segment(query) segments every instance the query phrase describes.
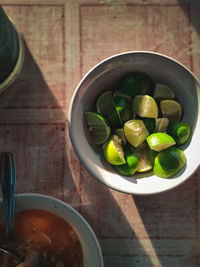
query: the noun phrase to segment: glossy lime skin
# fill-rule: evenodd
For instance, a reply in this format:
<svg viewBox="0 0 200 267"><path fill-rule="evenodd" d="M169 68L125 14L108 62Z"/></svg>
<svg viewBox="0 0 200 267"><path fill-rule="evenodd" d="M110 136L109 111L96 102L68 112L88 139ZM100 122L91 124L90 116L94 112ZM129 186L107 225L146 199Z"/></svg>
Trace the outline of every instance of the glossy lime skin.
<svg viewBox="0 0 200 267"><path fill-rule="evenodd" d="M154 174L158 176L158 177L167 178L168 178L174 175L181 170L186 163L186 158L184 152L177 148L173 146L168 148L167 149L160 152L158 154L155 158L154 163L154 169L153 167Z"/></svg>
<svg viewBox="0 0 200 267"><path fill-rule="evenodd" d="M139 161L136 155L129 151L126 151L125 149L125 157L126 163L122 165L115 166L115 169L121 174L127 176L131 176L136 172L139 162Z"/></svg>
<svg viewBox="0 0 200 267"><path fill-rule="evenodd" d="M185 144L188 140L190 136L191 128L190 124L186 122L170 122L168 126L167 131L174 139L176 141L177 145L181 145Z"/></svg>
<svg viewBox="0 0 200 267"><path fill-rule="evenodd" d="M146 74L138 72L134 72L136 73L130 73L123 77L121 81L119 87L121 92L132 97L139 94L144 94L152 95L154 87L154 84L152 79Z"/></svg>
<svg viewBox="0 0 200 267"><path fill-rule="evenodd" d="M150 134L154 132L155 128L156 128L155 119L151 118L142 118L143 121L147 129Z"/></svg>

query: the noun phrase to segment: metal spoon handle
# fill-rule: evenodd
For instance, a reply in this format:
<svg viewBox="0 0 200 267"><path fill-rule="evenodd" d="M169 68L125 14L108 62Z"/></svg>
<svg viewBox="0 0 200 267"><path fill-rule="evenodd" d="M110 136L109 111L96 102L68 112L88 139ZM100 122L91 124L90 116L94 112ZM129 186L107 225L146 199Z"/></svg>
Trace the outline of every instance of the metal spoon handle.
<svg viewBox="0 0 200 267"><path fill-rule="evenodd" d="M15 198L15 190L16 176L16 172L13 154L10 152L2 152L0 155L0 180L2 188L3 202L4 202L5 218L7 227L8 235L8 240L13 240L14 235L13 231L14 223L14 218Z"/></svg>

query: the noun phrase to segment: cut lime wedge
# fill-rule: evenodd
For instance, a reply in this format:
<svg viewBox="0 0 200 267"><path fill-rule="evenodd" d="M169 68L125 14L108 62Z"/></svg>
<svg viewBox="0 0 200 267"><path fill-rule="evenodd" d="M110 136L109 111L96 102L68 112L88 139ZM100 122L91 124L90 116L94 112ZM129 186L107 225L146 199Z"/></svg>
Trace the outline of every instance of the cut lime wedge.
<svg viewBox="0 0 200 267"><path fill-rule="evenodd" d="M180 121L180 120L182 116L182 108L179 102L178 102L174 100L162 100L160 103L160 109L163 117L167 117L170 121Z"/></svg>
<svg viewBox="0 0 200 267"><path fill-rule="evenodd" d="M104 155L106 159L110 164L114 165L118 165L125 164L126 162L124 156L123 148L121 143L121 139L116 135L112 135L110 138L103 146L104 151Z"/></svg>
<svg viewBox="0 0 200 267"><path fill-rule="evenodd" d="M115 112L116 112L115 106L113 98L112 93L111 91L106 91L102 93L98 96L96 103L97 112L99 113L106 118L111 114Z"/></svg>
<svg viewBox="0 0 200 267"><path fill-rule="evenodd" d="M153 118L157 118L158 116L158 109L156 101L150 96L148 95L137 95L134 99L132 103L132 107L133 113L135 113L139 115L140 117Z"/></svg>
<svg viewBox="0 0 200 267"><path fill-rule="evenodd" d="M174 147L170 147L163 151L158 153L158 154L155 159L154 163L154 167L153 170L155 175L164 178L168 178L174 175L180 171L186 163L186 158L184 152L177 148L173 146Z"/></svg>
<svg viewBox="0 0 200 267"><path fill-rule="evenodd" d="M154 133L150 135L146 138L148 144L151 149L156 151L158 152L163 150L167 148L176 144L175 140L169 135L165 133Z"/></svg>
<svg viewBox="0 0 200 267"><path fill-rule="evenodd" d="M148 130L147 130L145 125L142 120L128 120L124 125L124 133L129 143L135 147L136 147L145 141L145 140L149 134Z"/></svg>
<svg viewBox="0 0 200 267"><path fill-rule="evenodd" d="M162 132L166 133L167 132L167 128L169 123L169 119L167 118L156 118L155 121L156 126L155 128L155 132Z"/></svg>
<svg viewBox="0 0 200 267"><path fill-rule="evenodd" d="M108 124L106 119L98 113L94 112L85 111L84 113L85 117L88 127L88 129L92 137L92 138L96 144L101 144L105 143L109 136L110 136L110 132L111 130L109 125Z"/></svg>
<svg viewBox="0 0 200 267"><path fill-rule="evenodd" d="M156 84L154 91L153 97L155 98L153 99L159 99L157 100L166 99L171 99L175 98L175 95L172 89L166 85L162 84Z"/></svg>
<svg viewBox="0 0 200 267"><path fill-rule="evenodd" d="M120 137L118 138L121 138L123 146L124 145L127 143L123 128L119 128L117 129L116 129L114 133Z"/></svg>
<svg viewBox="0 0 200 267"><path fill-rule="evenodd" d="M115 167L117 171L118 172L123 175L127 176L131 176L135 173L139 163L139 161L136 155L134 154L130 151L125 151L125 157L126 163L122 165L115 166Z"/></svg>
<svg viewBox="0 0 200 267"><path fill-rule="evenodd" d="M145 142L141 144L134 150L135 155L138 157L139 161L138 167L137 168L137 172L145 172L151 170L153 168L153 164L152 159L150 152L150 149L147 143Z"/></svg>

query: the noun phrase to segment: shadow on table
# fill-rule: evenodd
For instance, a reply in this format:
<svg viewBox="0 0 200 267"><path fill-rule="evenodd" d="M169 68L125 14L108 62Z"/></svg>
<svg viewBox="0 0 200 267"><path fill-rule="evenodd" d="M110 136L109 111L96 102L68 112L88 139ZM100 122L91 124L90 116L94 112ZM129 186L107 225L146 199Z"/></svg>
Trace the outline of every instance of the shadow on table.
<svg viewBox="0 0 200 267"><path fill-rule="evenodd" d="M200 35L200 18L199 14L200 10L200 3L197 1L188 1L188 3L187 4L185 0L178 0L177 2L180 6L184 12L184 13L188 18L189 21L194 28L196 32Z"/></svg>
<svg viewBox="0 0 200 267"><path fill-rule="evenodd" d="M117 203L107 187L97 182L91 177L87 180L88 173L84 169L69 147L65 147L67 134L66 129L66 116L45 80L41 71L26 44L25 55L25 60L21 74L13 84L4 92L0 96L0 108L1 112L0 125L0 133L1 151L10 151L14 153L17 172L17 176L16 193L23 193L27 192L47 194L66 201L80 211L100 238L103 252L110 250L107 260L106 266L117 266L122 255L134 255L134 246L140 254L145 255L142 247ZM80 195L75 179L76 172L72 168L80 169L83 189L86 194ZM140 255L136 255L130 262L140 263ZM151 262L146 257L145 262L146 266L152 266ZM87 197L87 203L84 204L83 197ZM95 189L92 196L92 190L88 190L89 187Z"/></svg>
<svg viewBox="0 0 200 267"><path fill-rule="evenodd" d="M0 125L0 133L1 151L8 150L14 152L17 172L17 177L16 192L19 193L29 192L42 193L63 199L64 185L63 179L65 179L66 186L71 189L75 188L69 167L65 145L66 131L66 117L63 111L48 85L40 69L25 43L25 59L21 73L14 83L0 95L0 108L1 112ZM78 193L74 189L74 195Z"/></svg>
<svg viewBox="0 0 200 267"><path fill-rule="evenodd" d="M104 258L105 267L124 266L147 266L149 267L154 266L139 240L125 215L116 200L119 199L119 203L124 203L126 206L126 197L130 198L130 196L119 192L114 191L101 183L89 175L83 166L80 171L81 172L82 190L84 196L82 205L79 211L87 220L96 234L99 240ZM127 206L126 208L132 208Z"/></svg>
<svg viewBox="0 0 200 267"><path fill-rule="evenodd" d="M161 266L169 267L174 266L198 266L197 262L200 251L198 237L198 212L197 179L197 171L189 180L178 187L167 192L149 196L133 196L136 205L146 230L146 233L150 240L153 248L159 260Z"/></svg>

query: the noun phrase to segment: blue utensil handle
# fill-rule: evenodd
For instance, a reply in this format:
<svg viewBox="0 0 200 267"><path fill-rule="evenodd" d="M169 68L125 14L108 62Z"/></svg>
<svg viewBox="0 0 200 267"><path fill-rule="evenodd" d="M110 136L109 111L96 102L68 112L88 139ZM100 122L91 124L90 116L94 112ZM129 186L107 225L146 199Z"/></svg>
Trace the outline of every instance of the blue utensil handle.
<svg viewBox="0 0 200 267"><path fill-rule="evenodd" d="M15 164L13 154L10 152L2 152L0 155L0 180L2 189L3 201L4 205L5 217L7 228L8 239L11 240L13 239L14 216L15 200L15 193L16 173Z"/></svg>

